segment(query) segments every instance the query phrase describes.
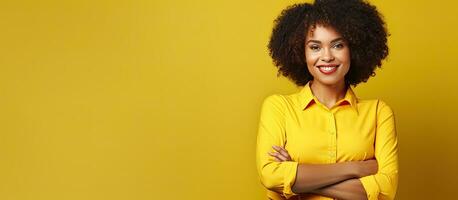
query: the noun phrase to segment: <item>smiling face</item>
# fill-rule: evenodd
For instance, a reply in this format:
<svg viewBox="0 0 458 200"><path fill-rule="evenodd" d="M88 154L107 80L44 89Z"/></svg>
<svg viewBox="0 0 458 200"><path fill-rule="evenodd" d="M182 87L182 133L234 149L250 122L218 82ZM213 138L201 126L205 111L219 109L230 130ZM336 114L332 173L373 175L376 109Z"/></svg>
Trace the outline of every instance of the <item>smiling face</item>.
<svg viewBox="0 0 458 200"><path fill-rule="evenodd" d="M310 28L307 34L305 42L305 56L308 69L313 77L313 82L323 85L333 86L344 85L345 83L345 76L350 67L350 50L348 45L341 35L333 28L329 26L323 26L319 24Z"/></svg>

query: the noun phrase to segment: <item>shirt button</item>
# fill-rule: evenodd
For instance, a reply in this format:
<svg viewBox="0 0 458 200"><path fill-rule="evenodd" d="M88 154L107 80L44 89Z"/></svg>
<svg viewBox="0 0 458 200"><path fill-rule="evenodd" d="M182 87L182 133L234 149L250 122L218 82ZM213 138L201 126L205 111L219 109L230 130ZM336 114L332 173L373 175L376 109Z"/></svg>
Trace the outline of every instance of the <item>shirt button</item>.
<svg viewBox="0 0 458 200"><path fill-rule="evenodd" d="M335 132L336 131L332 130L331 129L330 134L335 134Z"/></svg>

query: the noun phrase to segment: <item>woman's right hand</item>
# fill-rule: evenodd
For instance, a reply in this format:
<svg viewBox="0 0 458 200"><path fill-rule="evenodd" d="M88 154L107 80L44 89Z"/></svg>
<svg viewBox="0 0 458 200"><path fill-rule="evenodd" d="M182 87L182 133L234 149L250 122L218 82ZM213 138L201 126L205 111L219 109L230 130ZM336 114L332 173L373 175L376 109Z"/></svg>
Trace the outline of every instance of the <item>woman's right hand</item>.
<svg viewBox="0 0 458 200"><path fill-rule="evenodd" d="M378 164L376 160L377 159L372 159L368 160L362 161L357 161L356 165L358 177L362 177L372 175L377 173L378 169Z"/></svg>

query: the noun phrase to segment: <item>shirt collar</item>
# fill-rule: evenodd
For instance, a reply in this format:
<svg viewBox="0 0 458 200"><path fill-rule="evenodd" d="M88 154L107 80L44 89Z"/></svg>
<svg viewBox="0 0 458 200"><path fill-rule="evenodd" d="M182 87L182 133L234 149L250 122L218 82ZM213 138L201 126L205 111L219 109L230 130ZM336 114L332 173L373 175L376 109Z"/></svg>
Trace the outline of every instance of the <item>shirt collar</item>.
<svg viewBox="0 0 458 200"><path fill-rule="evenodd" d="M301 90L299 93L298 97L299 99L298 100L300 107L304 110L317 101L316 97L313 94L310 87L310 80ZM337 104L342 104L342 102L348 102L353 109L358 113L357 105L358 101L357 97L350 86L347 89L344 99L338 101Z"/></svg>

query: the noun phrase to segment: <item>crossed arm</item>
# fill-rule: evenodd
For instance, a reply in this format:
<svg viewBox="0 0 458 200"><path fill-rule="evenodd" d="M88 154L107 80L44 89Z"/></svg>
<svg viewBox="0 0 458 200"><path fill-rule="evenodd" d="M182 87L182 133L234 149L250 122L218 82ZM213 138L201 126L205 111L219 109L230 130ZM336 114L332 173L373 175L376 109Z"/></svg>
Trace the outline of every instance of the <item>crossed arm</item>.
<svg viewBox="0 0 458 200"><path fill-rule="evenodd" d="M286 136L285 105L280 95L274 95L267 98L264 102L262 108L257 139L256 155L257 168L261 182L267 189L280 194L288 199L295 195L302 193L312 193L324 196L341 199L367 199L371 200L384 199L394 200L398 182L398 167L397 136L395 128L395 124L394 115L390 107L386 105L383 101L378 101L377 111L376 132L374 146L374 157L378 160L357 161L353 161L331 164L320 164L316 165L301 163L287 159L279 160L275 161L266 154L271 151L272 145L282 146L286 144L287 140ZM373 170L375 164L377 169Z"/></svg>
<svg viewBox="0 0 458 200"><path fill-rule="evenodd" d="M347 162L332 164L298 164L296 179L292 187L292 191L297 194L302 193L313 193L333 198L344 199L350 199L354 200L361 199L367 199L367 195L359 179L358 178L374 174L377 172L377 164L376 160L370 160L366 161ZM291 157L284 148L277 146L272 147L278 152L268 153L272 156L279 162L292 161Z"/></svg>

